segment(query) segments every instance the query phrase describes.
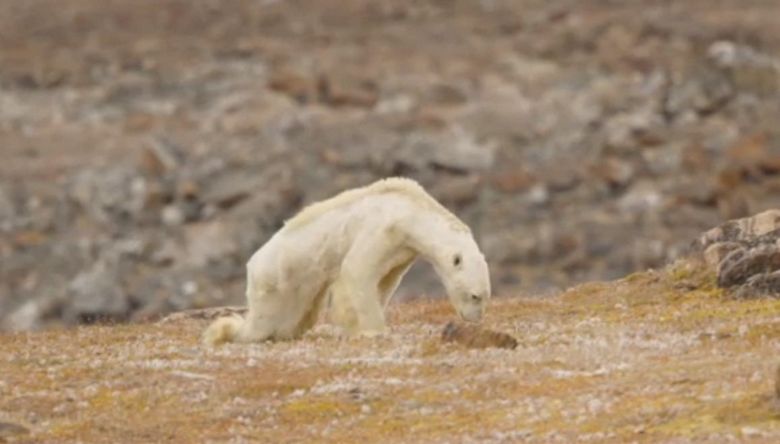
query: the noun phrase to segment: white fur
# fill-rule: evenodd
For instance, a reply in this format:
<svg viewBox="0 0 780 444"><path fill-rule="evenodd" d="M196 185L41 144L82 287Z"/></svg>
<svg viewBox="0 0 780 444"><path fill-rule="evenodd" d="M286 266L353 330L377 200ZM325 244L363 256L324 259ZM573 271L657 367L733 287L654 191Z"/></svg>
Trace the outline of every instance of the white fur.
<svg viewBox="0 0 780 444"><path fill-rule="evenodd" d="M229 341L246 342L297 338L314 325L324 300L330 294L333 320L352 334L377 335L386 331L384 309L404 275L418 256L432 263L459 315L467 320L478 321L491 294L488 266L467 226L429 195L414 180L391 177L364 187L346 191L332 198L309 206L294 217L251 257L247 265L247 290L248 312L245 320L225 317L214 322L204 333L204 343L213 344Z"/></svg>

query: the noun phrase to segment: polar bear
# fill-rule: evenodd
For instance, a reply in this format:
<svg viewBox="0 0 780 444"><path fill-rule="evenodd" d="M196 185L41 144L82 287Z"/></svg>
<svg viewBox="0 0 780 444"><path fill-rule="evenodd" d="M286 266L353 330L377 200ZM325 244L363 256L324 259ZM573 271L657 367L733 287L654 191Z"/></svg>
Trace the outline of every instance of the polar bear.
<svg viewBox="0 0 780 444"><path fill-rule="evenodd" d="M364 187L345 191L331 198L308 206L291 218L247 262L247 293L248 311L245 318L236 316L217 319L204 331L203 340L209 346L229 341L250 342L298 338L315 324L326 297L330 297L332 320L352 335L376 336L386 332L384 310L403 277L418 257L430 262L443 283L450 301L461 318L468 321L480 321L491 293L488 265L468 227L424 190L418 183L408 178L395 177L380 180Z"/></svg>

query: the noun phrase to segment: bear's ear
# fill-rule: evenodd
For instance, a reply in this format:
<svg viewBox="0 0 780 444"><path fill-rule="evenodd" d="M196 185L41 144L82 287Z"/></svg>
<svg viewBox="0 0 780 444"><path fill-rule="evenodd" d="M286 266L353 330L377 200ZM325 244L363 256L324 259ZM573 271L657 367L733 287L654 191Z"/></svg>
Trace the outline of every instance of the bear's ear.
<svg viewBox="0 0 780 444"><path fill-rule="evenodd" d="M453 257L453 264L455 267L459 267L460 266L462 262L462 258L460 254L455 254Z"/></svg>

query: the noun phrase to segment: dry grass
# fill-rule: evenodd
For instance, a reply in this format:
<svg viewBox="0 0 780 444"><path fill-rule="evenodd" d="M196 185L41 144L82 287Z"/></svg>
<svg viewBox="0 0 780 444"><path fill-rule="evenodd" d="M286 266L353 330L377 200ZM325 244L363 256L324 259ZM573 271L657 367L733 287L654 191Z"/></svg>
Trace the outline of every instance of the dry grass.
<svg viewBox="0 0 780 444"><path fill-rule="evenodd" d="M300 341L251 345L229 345L209 350L197 344L206 320L188 319L168 323L87 327L80 329L0 336L0 421L24 425L31 433L5 439L21 442L344 442L535 441L649 442L726 441L776 442L780 437L780 419L773 397L780 333L780 300L734 300L713 287L711 277L689 264L681 263L660 271L634 274L616 282L585 284L552 298L495 298L487 322L489 328L513 334L519 341L517 349L470 350L438 340L443 325L454 316L445 302L398 304L391 308L392 335L377 339L344 339L324 323Z"/></svg>

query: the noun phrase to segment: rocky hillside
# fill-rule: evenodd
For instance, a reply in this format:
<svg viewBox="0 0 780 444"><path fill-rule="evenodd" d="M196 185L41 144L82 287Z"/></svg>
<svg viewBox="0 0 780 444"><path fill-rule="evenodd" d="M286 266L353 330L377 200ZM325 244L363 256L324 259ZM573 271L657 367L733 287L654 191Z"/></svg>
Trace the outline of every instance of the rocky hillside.
<svg viewBox="0 0 780 444"><path fill-rule="evenodd" d="M780 206L780 36L777 32L780 2L763 0L700 1L502 0L298 1L116 0L29 0L0 3L0 328L18 330L107 319L138 320L180 309L242 302L244 261L301 205L387 175L413 176L473 227L489 259L497 294L551 292L585 280L613 278L666 263L684 250L699 232L724 220ZM399 297L441 293L428 269L416 267Z"/></svg>
<svg viewBox="0 0 780 444"><path fill-rule="evenodd" d="M94 326L0 335L0 442L335 442L636 442L729 442L772 443L780 441L780 409L777 352L780 346L780 299L740 299L717 287L715 274L699 262L682 261L661 270L636 273L618 281L585 284L550 298L521 297L494 299L483 328L515 337L516 345L502 337L446 325L455 315L444 301L420 301L392 305L389 320L393 332L378 339L341 338L335 328L323 322L299 341L205 348L197 342L211 312L180 313L157 323Z"/></svg>

